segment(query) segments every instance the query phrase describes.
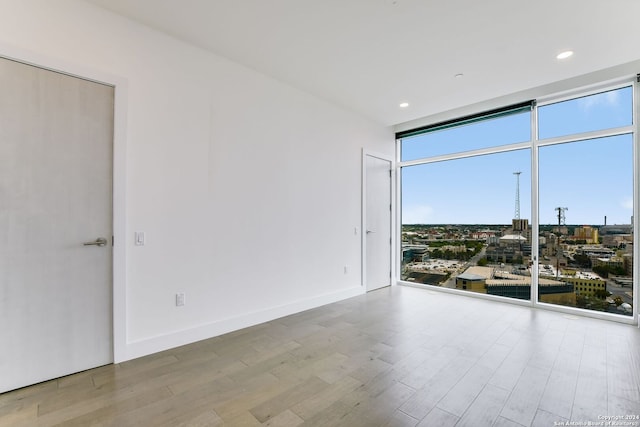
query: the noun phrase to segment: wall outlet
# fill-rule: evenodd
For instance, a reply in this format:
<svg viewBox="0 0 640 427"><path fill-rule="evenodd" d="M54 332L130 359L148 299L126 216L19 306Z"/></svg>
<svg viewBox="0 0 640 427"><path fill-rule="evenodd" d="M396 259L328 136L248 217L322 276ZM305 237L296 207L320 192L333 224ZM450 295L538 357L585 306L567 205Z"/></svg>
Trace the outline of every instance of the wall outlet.
<svg viewBox="0 0 640 427"><path fill-rule="evenodd" d="M185 304L185 293L177 293L176 296L176 306L184 306Z"/></svg>

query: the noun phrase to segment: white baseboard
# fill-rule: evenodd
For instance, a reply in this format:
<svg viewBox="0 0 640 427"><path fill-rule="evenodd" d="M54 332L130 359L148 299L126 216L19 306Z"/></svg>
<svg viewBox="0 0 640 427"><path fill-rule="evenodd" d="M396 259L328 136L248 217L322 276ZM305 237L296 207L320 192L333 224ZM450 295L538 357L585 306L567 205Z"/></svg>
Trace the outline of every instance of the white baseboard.
<svg viewBox="0 0 640 427"><path fill-rule="evenodd" d="M128 342L122 358L114 361L117 363L122 362L184 345L210 338L300 312L363 294L365 291L363 287L359 286L340 291L322 295L307 299L295 301L291 303L237 316L198 326L188 329L136 341Z"/></svg>

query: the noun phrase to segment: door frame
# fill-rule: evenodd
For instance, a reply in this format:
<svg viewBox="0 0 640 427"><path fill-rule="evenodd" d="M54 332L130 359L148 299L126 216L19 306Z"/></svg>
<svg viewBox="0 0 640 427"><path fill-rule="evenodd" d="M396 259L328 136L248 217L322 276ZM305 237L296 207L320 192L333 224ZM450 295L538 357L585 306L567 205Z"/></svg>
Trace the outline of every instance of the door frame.
<svg viewBox="0 0 640 427"><path fill-rule="evenodd" d="M361 261L361 282L364 292L367 292L366 285L367 281L367 256L366 239L367 201L366 197L367 189L367 157L372 157L389 162L391 173L389 178L391 211L389 228L391 240L390 255L389 263L391 274L389 282L391 286L395 285L396 271L396 267L395 256L397 243L396 222L396 174L395 161L392 155L388 155L373 151L363 148L361 159L362 184L361 193Z"/></svg>
<svg viewBox="0 0 640 427"><path fill-rule="evenodd" d="M126 144L128 84L125 78L63 59L37 53L17 47L0 43L0 57L62 74L111 86L114 88L113 146L112 197L113 239L112 270L113 274L112 297L113 334L112 339L114 364L127 360L127 344L126 327L127 323L126 298Z"/></svg>

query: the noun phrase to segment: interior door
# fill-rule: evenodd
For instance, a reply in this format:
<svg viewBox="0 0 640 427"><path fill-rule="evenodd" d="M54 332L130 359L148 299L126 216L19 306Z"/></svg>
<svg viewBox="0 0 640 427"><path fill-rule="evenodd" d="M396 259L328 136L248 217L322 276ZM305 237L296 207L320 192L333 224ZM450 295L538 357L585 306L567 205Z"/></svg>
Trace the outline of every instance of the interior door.
<svg viewBox="0 0 640 427"><path fill-rule="evenodd" d="M113 87L5 59L0 59L0 341L0 392L13 389L113 362L112 313L112 164L114 91Z"/></svg>
<svg viewBox="0 0 640 427"><path fill-rule="evenodd" d="M391 285L391 264L392 260L391 241L391 161L371 155L365 154L365 180L366 184L365 195L365 238L366 258L365 275L366 289L369 291Z"/></svg>

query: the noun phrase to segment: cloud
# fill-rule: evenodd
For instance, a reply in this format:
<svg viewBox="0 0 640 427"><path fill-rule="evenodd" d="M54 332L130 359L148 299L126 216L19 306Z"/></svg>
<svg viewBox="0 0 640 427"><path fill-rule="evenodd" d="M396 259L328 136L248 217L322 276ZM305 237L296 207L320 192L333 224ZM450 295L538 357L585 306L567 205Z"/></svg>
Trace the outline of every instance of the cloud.
<svg viewBox="0 0 640 427"><path fill-rule="evenodd" d="M633 210L633 198L631 197L627 197L621 202L621 206L626 209Z"/></svg>
<svg viewBox="0 0 640 427"><path fill-rule="evenodd" d="M402 211L402 224L428 224L432 222L434 210L431 206L425 205L420 205L416 206L404 207Z"/></svg>
<svg viewBox="0 0 640 427"><path fill-rule="evenodd" d="M588 96L584 97L577 100L579 108L584 111L588 112L597 107L601 106L610 107L619 105L620 99L619 92L615 90L610 91Z"/></svg>

